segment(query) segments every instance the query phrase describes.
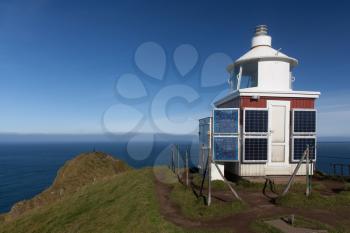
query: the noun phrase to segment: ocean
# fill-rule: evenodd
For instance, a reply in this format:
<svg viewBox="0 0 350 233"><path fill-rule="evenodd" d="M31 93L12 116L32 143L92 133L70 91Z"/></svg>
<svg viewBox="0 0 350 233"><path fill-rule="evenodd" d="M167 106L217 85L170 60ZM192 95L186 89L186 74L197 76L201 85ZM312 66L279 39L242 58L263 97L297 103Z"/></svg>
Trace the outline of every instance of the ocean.
<svg viewBox="0 0 350 233"><path fill-rule="evenodd" d="M0 213L9 211L12 205L18 201L31 198L51 185L59 168L68 160L81 153L95 150L105 152L114 156L124 161L135 168L139 168L157 165L169 165L170 151L169 143L165 142L156 142L151 149L148 142L138 142L138 146L134 146L132 151L128 150L127 143L121 143L104 142L96 143L64 143L4 143L0 144ZM328 173L332 171L329 163L341 163L350 164L350 142L319 142L317 149L317 168L322 171ZM196 165L198 158L198 145L194 144L190 150L191 157L190 161L190 165ZM181 145L183 149L192 144L183 141ZM345 174L349 173L347 166L344 170ZM149 155L145 156L145 151L150 151Z"/></svg>

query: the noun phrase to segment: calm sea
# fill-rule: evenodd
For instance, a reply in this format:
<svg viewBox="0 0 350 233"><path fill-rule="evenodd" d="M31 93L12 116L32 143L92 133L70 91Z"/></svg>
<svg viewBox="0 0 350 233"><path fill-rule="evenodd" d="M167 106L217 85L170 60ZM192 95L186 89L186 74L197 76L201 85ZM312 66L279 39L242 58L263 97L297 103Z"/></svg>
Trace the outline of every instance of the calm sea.
<svg viewBox="0 0 350 233"><path fill-rule="evenodd" d="M143 152L149 150L149 144L144 142L140 142L136 150L134 149L131 156L125 143L32 143L12 143L0 144L0 212L7 212L15 202L25 199L29 199L51 185L52 182L56 175L58 169L68 160L81 153L94 150L106 152L126 162L130 165L136 168L165 164L169 164L169 155L170 153L169 144L165 142L157 142L150 151L150 155L145 157ZM330 163L343 163L350 164L350 142L319 142L317 150L318 154L317 166L319 170L326 172L330 172ZM196 145L191 148L191 165L195 164L198 160L198 148ZM188 146L185 142L182 146ZM345 169L346 174L349 171Z"/></svg>

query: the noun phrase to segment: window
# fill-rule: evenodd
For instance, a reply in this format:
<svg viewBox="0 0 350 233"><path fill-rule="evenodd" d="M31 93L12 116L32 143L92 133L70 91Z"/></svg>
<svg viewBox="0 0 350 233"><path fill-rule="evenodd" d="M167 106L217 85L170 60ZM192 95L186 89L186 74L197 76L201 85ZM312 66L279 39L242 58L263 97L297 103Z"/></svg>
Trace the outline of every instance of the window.
<svg viewBox="0 0 350 233"><path fill-rule="evenodd" d="M256 62L251 62L253 63L249 63L242 65L236 65L234 68L229 81L230 85L230 89L233 90L248 88L254 87L258 86L258 63Z"/></svg>
<svg viewBox="0 0 350 233"><path fill-rule="evenodd" d="M258 63L256 62L252 63L248 63L242 66L242 72L240 84L240 89L247 88L256 87L258 84Z"/></svg>
<svg viewBox="0 0 350 233"><path fill-rule="evenodd" d="M240 67L238 66L237 68L236 66L231 74L229 81L230 89L233 91L237 90L238 83L238 79L240 74Z"/></svg>

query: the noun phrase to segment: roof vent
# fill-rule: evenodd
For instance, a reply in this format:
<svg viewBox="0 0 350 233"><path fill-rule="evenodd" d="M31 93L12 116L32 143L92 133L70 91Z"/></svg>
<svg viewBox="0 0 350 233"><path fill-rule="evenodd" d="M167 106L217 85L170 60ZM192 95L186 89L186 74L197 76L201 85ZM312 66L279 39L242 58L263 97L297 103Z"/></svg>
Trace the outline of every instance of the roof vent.
<svg viewBox="0 0 350 233"><path fill-rule="evenodd" d="M259 25L255 27L255 36L262 35L267 35L268 29L269 28L265 25Z"/></svg>
<svg viewBox="0 0 350 233"><path fill-rule="evenodd" d="M253 48L257 46L271 46L271 37L267 34L268 30L268 27L265 25L259 25L255 27L255 33L253 38L252 39L252 43L251 47Z"/></svg>

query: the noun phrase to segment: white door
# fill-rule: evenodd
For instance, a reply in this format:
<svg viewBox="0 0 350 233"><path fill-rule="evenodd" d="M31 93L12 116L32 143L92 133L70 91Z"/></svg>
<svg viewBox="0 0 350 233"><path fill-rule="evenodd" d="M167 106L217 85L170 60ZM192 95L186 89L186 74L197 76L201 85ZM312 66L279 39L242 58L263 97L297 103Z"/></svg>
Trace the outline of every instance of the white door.
<svg viewBox="0 0 350 233"><path fill-rule="evenodd" d="M269 163L272 165L284 165L288 163L289 153L289 135L290 113L290 101L268 101L269 115L269 144L270 149L269 158Z"/></svg>

